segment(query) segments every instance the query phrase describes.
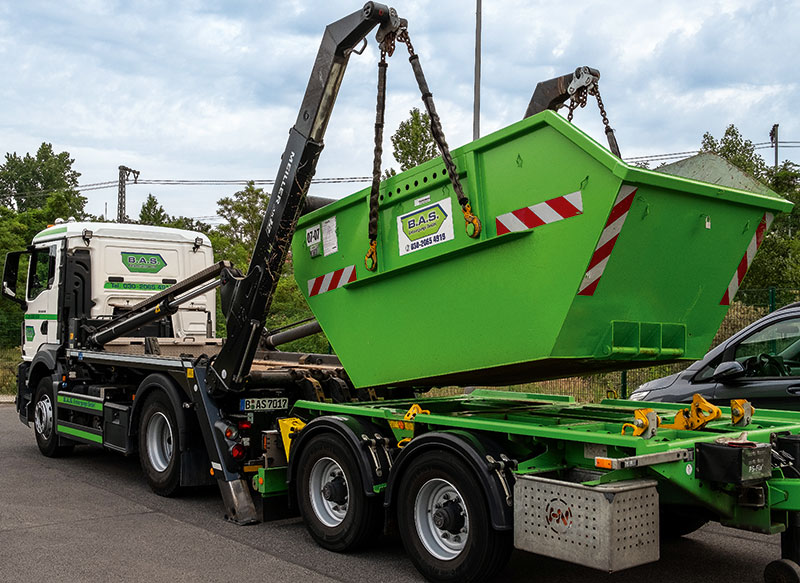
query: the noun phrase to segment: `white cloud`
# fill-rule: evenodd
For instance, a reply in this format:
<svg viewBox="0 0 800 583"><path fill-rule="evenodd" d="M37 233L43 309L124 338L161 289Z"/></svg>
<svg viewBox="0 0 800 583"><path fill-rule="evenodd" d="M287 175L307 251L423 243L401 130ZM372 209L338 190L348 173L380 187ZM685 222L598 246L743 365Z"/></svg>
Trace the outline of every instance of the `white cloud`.
<svg viewBox="0 0 800 583"><path fill-rule="evenodd" d="M125 3L99 0L59 3L33 1L0 4L0 85L0 150L33 152L43 140L72 153L84 183L115 179L118 164L135 167L151 178L273 178L290 128L294 122L325 25L360 8L360 3L254 2ZM484 2L483 41L482 129L484 134L521 119L536 82L588 65L601 69L603 97L624 154L630 156L695 149L706 130L718 136L732 122L753 142L765 141L772 123L781 123L781 139L800 140L800 123L794 114L800 91L793 77L794 57L800 52L798 2L730 1L633 2L612 4L599 0L576 0L557 8L543 0ZM394 4L406 19L437 104L450 145L454 147L471 139L474 3L409 1ZM327 134L316 176L364 176L371 172L377 50L372 38L365 54L352 57ZM390 61L384 165L393 165L389 137L411 107L421 106L404 47ZM153 192L171 214L213 215L215 201L231 189L164 189ZM592 104L575 121L602 144L605 139L596 109ZM115 190L90 192L90 211L101 214L105 202L117 200ZM359 184L312 188L315 193L342 195L362 188ZM148 192L140 186L129 189L129 214L135 211Z"/></svg>

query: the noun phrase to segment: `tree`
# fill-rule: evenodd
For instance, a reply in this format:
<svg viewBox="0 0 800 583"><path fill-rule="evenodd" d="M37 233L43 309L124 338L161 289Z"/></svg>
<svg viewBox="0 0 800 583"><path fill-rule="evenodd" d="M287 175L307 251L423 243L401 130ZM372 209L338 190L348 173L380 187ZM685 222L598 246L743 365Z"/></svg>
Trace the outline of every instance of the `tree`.
<svg viewBox="0 0 800 583"><path fill-rule="evenodd" d="M167 226L172 220L165 211L162 205L160 205L155 196L150 193L145 201L142 205L140 210L138 222L141 224L157 226Z"/></svg>
<svg viewBox="0 0 800 583"><path fill-rule="evenodd" d="M66 215L82 219L86 200L77 190L80 173L72 169L73 160L68 152L54 153L51 143L42 143L34 157L27 153L23 158L14 153L6 153L5 161L0 167L0 204L21 212L42 207L43 201L53 194L59 194L61 210L67 211Z"/></svg>
<svg viewBox="0 0 800 583"><path fill-rule="evenodd" d="M795 206L790 213L781 214L776 217L770 231L766 236L742 284L742 289L763 289L771 287L779 287L800 289L800 242L796 238L800 225L800 166L789 161L784 162L776 168L768 167L762 157L756 153L752 142L744 138L732 123L726 129L722 139L716 140L708 131L702 138L701 151L716 153L745 172L750 174L771 188L774 192L794 202Z"/></svg>
<svg viewBox="0 0 800 583"><path fill-rule="evenodd" d="M393 154L400 166L400 170L404 171L419 165L437 156L438 150L431 133L430 126L430 118L427 113L421 113L418 108L413 108L408 119L400 123L398 128L391 138L393 146ZM394 175L391 168L386 175Z"/></svg>
<svg viewBox="0 0 800 583"><path fill-rule="evenodd" d="M700 151L714 153L724 158L734 165L763 182L767 179L766 165L762 157L756 153L753 143L749 140L745 140L735 125L731 124L726 129L722 138L718 141L707 131L703 136Z"/></svg>
<svg viewBox="0 0 800 583"><path fill-rule="evenodd" d="M21 157L15 153L6 153L4 162L0 168L0 263L4 263L6 252L25 248L32 240L35 235L58 217L84 219L87 215L84 210L86 200L77 190L79 173L72 169L73 160L67 152L55 153L50 143L42 143L34 156L27 154ZM0 346L15 346L19 344L22 314L18 307L10 302L0 302ZM24 262L20 270L20 276L24 281Z"/></svg>

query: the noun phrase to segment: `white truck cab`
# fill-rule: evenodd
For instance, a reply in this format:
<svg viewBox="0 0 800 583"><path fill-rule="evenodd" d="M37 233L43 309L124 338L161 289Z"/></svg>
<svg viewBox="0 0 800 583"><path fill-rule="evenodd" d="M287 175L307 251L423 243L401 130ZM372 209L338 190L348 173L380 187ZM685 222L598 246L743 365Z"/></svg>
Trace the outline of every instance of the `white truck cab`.
<svg viewBox="0 0 800 583"><path fill-rule="evenodd" d="M130 224L61 221L38 233L27 250L8 253L3 279L3 295L21 304L25 312L22 343L23 360L30 362L43 344L61 344L66 330L61 321L74 294L88 295L89 317L93 320L106 320L122 314L137 303L212 264L214 260L210 241L204 234L180 229ZM199 341L215 337L215 291L211 290L185 303L174 315L137 332L136 335ZM20 260L24 254L29 256L27 283L24 290L16 290ZM65 269L76 269L75 264L81 269L77 277L65 278ZM72 287L81 289L64 289L63 281L72 281Z"/></svg>

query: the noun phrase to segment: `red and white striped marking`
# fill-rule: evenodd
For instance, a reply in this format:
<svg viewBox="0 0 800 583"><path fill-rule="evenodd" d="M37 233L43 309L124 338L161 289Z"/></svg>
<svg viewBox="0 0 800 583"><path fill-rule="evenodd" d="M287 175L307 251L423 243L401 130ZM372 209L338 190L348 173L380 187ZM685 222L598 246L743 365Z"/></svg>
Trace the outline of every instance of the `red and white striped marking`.
<svg viewBox="0 0 800 583"><path fill-rule="evenodd" d="M526 230L582 214L583 210L581 192L578 191L540 203L513 211L496 217L496 229L498 235Z"/></svg>
<svg viewBox="0 0 800 583"><path fill-rule="evenodd" d="M611 211L579 288L578 295L589 296L593 295L602 276L618 237L630 210L637 188L626 185L622 185Z"/></svg>
<svg viewBox="0 0 800 583"><path fill-rule="evenodd" d="M766 232L769 228L774 218L772 213L767 212L763 216L748 246L746 251L737 268L728 287L725 292L719 305L730 305L730 301L734 298L751 264L756 251L763 241Z"/></svg>
<svg viewBox="0 0 800 583"><path fill-rule="evenodd" d="M308 295L311 297L341 287L350 282L356 281L356 272L355 265L351 265L312 279L308 280Z"/></svg>

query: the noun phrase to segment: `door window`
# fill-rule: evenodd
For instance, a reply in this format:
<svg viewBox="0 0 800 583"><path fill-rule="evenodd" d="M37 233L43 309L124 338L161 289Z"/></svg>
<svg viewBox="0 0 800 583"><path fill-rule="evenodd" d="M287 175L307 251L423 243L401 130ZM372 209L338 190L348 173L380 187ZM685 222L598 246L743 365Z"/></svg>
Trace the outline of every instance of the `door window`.
<svg viewBox="0 0 800 583"><path fill-rule="evenodd" d="M800 318L792 318L773 323L744 339L735 349L735 359L743 364L748 376L800 376Z"/></svg>
<svg viewBox="0 0 800 583"><path fill-rule="evenodd" d="M52 287L55 275L55 271L56 245L35 249L31 255L29 267L27 296L29 301L33 300L44 291Z"/></svg>

